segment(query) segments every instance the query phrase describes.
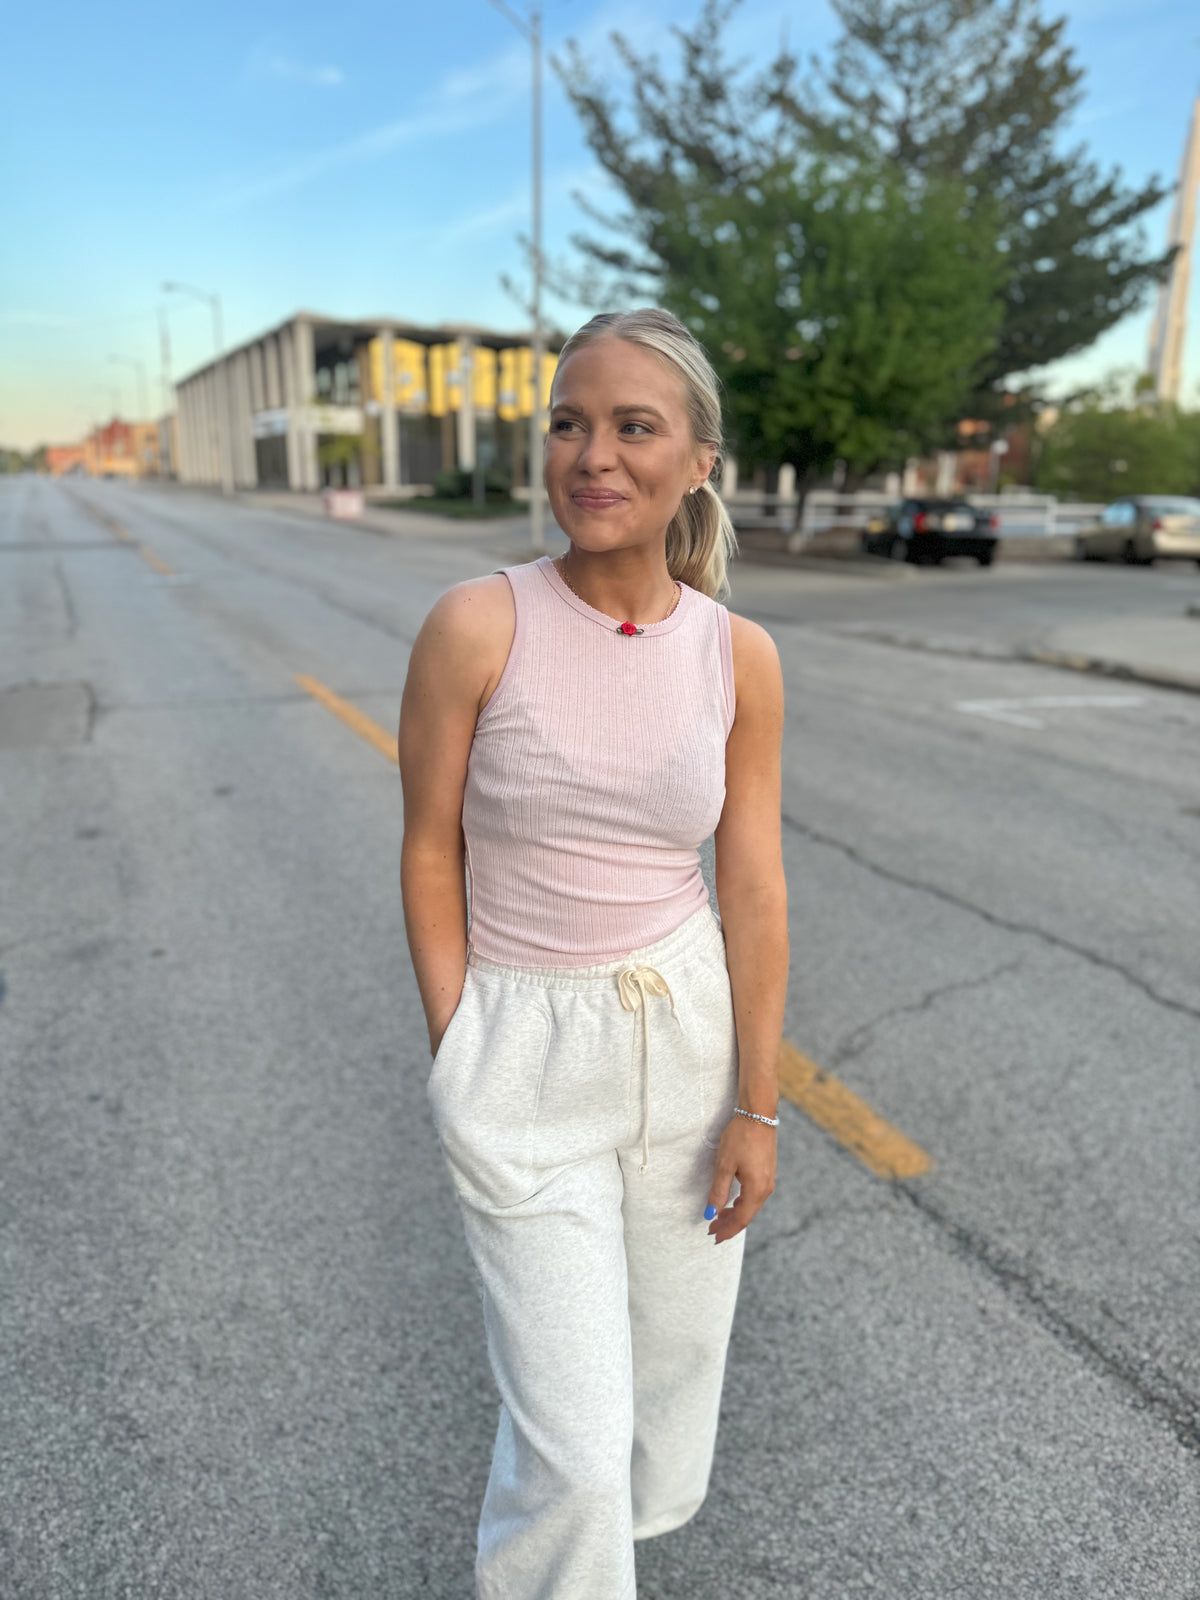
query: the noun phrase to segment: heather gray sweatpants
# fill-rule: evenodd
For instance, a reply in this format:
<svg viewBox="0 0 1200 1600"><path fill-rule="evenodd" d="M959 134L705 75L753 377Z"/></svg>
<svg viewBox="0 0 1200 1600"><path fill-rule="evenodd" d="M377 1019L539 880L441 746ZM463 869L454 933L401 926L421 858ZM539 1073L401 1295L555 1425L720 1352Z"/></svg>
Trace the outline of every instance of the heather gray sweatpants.
<svg viewBox="0 0 1200 1600"><path fill-rule="evenodd" d="M696 1512L705 1497L713 1454L725 1358L740 1273L744 1235L716 1246L704 1218L717 1143L736 1102L737 1052L723 934L706 906L667 938L613 963L572 970L504 966L471 953L462 998L439 1048L428 1084L431 1106L482 1283L488 1350L501 1401L493 1459L478 1530L477 1591L480 1600L636 1600L633 1541L676 1529Z"/></svg>

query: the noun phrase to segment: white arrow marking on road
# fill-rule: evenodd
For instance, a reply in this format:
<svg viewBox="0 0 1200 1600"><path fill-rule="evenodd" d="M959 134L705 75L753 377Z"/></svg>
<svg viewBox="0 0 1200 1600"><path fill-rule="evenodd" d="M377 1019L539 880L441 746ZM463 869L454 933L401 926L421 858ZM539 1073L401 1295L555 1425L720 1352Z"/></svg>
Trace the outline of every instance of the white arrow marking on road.
<svg viewBox="0 0 1200 1600"><path fill-rule="evenodd" d="M1016 708L1063 709L1076 709L1092 707L1127 708L1144 704L1145 697L1138 695L1091 695L1087 696L1048 696L1011 699L973 700L956 702L955 709L968 714L1027 728L1041 729L1046 726L1044 721Z"/></svg>

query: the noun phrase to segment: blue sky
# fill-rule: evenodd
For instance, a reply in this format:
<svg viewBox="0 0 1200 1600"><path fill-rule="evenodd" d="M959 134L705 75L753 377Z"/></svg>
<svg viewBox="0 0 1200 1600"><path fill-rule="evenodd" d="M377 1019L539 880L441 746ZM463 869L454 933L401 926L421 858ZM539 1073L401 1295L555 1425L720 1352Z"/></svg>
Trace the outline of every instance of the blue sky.
<svg viewBox="0 0 1200 1600"><path fill-rule="evenodd" d="M111 406L115 386L124 415L138 410L132 357L145 361L157 409L159 284L173 278L222 293L227 343L237 343L302 306L345 316L389 314L432 323L455 318L514 329L524 318L498 279L522 267L515 234L527 225L529 197L528 47L486 0L444 0L437 6L212 0L184 9L133 0L117 9L50 3L7 14L0 86L3 149L0 172L0 444L75 438ZM1086 70L1086 95L1073 130L1103 166L1120 164L1132 180L1156 172L1174 178L1200 70L1200 16L1193 0L1067 0L1068 36ZM598 63L612 59L606 34L619 27L643 50L669 50L668 25L694 17L699 0L545 0L549 48L573 36ZM580 219L571 191L602 192L592 158L552 73L548 72L545 134L547 251L561 255ZM822 53L836 33L827 1L744 0L731 31L738 53L765 58L777 45L785 21L793 44ZM1149 308L1050 375L1064 385L1144 360ZM169 305L174 370L178 376L207 358L212 345L207 308L176 296ZM1200 404L1200 273L1196 274L1185 377L1189 404ZM583 319L581 308L551 303L549 310L565 328ZM1166 238L1166 204L1147 224L1156 247Z"/></svg>

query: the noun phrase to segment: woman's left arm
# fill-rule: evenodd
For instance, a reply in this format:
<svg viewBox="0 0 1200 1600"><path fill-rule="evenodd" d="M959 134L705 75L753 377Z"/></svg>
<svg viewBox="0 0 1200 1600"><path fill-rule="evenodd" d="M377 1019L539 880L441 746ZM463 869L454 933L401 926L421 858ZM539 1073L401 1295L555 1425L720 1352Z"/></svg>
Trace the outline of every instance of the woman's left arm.
<svg viewBox="0 0 1200 1600"><path fill-rule="evenodd" d="M726 747L726 798L716 833L716 893L725 939L739 1054L739 1106L767 1117L777 1115L779 1050L789 967L787 900L781 850L781 749L784 715L782 677L777 650L768 632L747 619L730 615L737 711ZM708 1230L720 1243L743 1230L773 1191L776 1165L776 1129L735 1114L721 1137L709 1200L719 1213ZM732 1206L727 1203L735 1175L741 1192Z"/></svg>

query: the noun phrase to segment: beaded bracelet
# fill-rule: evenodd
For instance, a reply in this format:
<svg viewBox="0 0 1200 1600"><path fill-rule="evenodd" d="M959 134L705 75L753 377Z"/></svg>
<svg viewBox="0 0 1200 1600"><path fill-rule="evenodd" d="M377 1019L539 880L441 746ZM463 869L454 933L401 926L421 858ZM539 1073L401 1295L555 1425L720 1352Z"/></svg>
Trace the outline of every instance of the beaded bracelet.
<svg viewBox="0 0 1200 1600"><path fill-rule="evenodd" d="M772 1118L766 1117L740 1107L734 1107L735 1114L757 1121L771 1127L778 1127L779 1123L778 1116Z"/></svg>

